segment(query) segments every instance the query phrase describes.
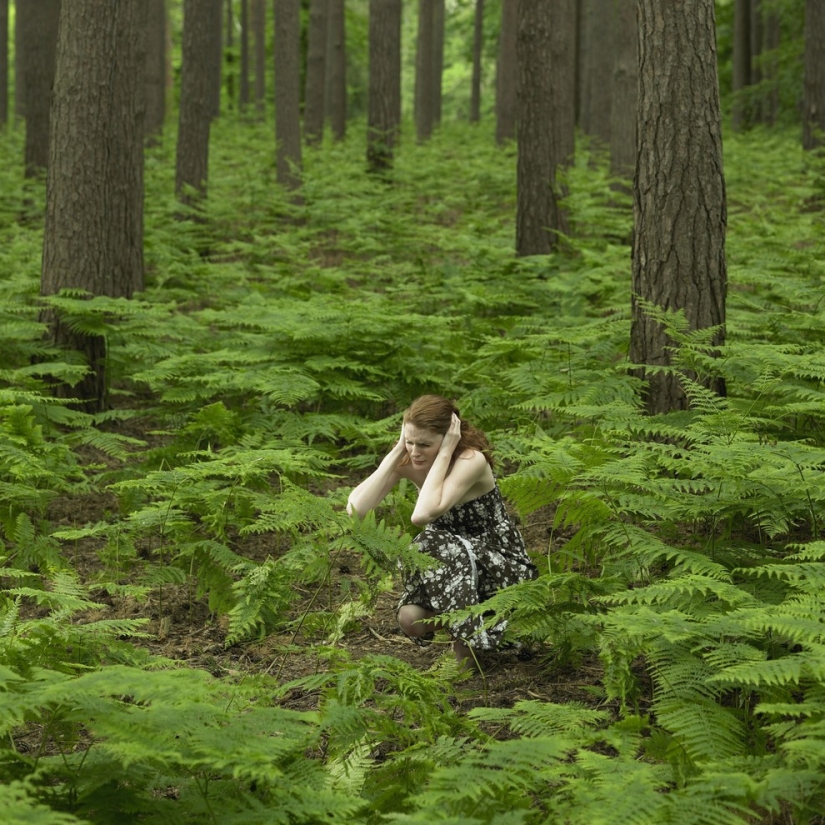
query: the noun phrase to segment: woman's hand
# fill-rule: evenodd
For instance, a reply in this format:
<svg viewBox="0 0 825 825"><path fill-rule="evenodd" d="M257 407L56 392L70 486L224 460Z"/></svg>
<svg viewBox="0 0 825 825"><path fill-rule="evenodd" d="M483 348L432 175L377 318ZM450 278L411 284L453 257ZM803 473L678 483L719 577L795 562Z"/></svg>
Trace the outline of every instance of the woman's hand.
<svg viewBox="0 0 825 825"><path fill-rule="evenodd" d="M449 429L443 438L439 452L451 457L461 438L461 422L457 415L453 413Z"/></svg>

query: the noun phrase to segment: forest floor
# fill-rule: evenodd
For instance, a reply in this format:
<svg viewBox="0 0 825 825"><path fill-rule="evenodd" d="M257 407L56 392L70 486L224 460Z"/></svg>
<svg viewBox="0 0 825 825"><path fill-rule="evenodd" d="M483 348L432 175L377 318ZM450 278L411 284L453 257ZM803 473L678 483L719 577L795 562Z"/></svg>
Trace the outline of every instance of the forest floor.
<svg viewBox="0 0 825 825"><path fill-rule="evenodd" d="M319 639L292 632L270 635L261 640L226 644L228 620L209 612L206 596L195 596L192 585L164 585L146 600L116 596L94 586L106 577L97 539L77 540L70 552L73 566L95 600L107 607L102 618L146 618L148 638L134 640L151 653L193 668L203 669L220 678L267 673L282 685L329 668L319 650ZM601 663L595 658L561 667L550 649L535 648L516 652L483 653L479 657L480 672L469 674L456 686L455 707L468 710L475 706L510 707L519 700L535 699L593 705L600 702ZM442 657L451 657L449 637L441 631L429 647L419 647L401 633L394 614L401 587L398 580L393 591L381 594L373 612L335 644L354 662L370 655L390 655L423 670L434 667ZM118 509L116 500L111 495L84 493L59 497L52 502L47 516L55 529L102 521ZM339 558L323 588L324 609L333 609L357 591L358 558ZM544 511L532 514L530 523L521 526L529 552L537 557L547 552L551 514ZM232 545L236 553L260 561L275 553L269 535L244 537ZM299 711L317 708L319 695L297 689L289 691L280 704ZM297 619L314 607L314 588L300 591L291 613Z"/></svg>

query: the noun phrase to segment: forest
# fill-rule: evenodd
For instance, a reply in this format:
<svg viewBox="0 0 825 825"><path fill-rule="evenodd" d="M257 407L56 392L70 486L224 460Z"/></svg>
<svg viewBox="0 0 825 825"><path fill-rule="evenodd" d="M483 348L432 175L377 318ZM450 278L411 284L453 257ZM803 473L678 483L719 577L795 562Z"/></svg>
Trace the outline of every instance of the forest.
<svg viewBox="0 0 825 825"><path fill-rule="evenodd" d="M0 471L0 820L11 824L201 823L525 825L824 825L825 799L825 9L819 0L700 0L688 5L639 0L181 0L3 3L0 13ZM421 393L444 394L491 437L498 483L540 574L457 614L507 622L507 648L478 654L478 670L457 667L445 631L421 649L398 630L399 568L413 563L415 486L405 481L363 520L346 514L347 497L396 442L403 410Z"/></svg>

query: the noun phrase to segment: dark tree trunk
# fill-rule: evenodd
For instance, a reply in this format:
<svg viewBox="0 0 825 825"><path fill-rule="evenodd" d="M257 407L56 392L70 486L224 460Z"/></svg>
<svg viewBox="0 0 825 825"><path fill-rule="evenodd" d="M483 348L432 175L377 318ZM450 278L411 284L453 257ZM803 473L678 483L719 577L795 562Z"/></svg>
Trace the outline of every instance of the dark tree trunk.
<svg viewBox="0 0 825 825"><path fill-rule="evenodd" d="M175 191L180 201L193 206L206 195L208 175L209 142L213 100L213 77L209 72L213 67L211 57L214 44L213 15L203 14L202 0L184 0L184 12L178 136L176 164L176 178Z"/></svg>
<svg viewBox="0 0 825 825"><path fill-rule="evenodd" d="M200 13L207 16L210 34L210 44L207 51L208 68L207 73L209 84L209 113L211 118L217 118L220 114L221 89L223 70L223 0L201 0L198 7Z"/></svg>
<svg viewBox="0 0 825 825"><path fill-rule="evenodd" d="M484 0L476 0L474 22L473 60L471 86L470 123L478 123L480 119L481 86L483 41Z"/></svg>
<svg viewBox="0 0 825 825"><path fill-rule="evenodd" d="M732 88L733 98L732 127L734 131L740 131L750 125L750 121L745 94L745 90L751 83L751 7L750 0L735 0L734 7L733 66Z"/></svg>
<svg viewBox="0 0 825 825"><path fill-rule="evenodd" d="M109 0L72 0L62 5L54 90L41 285L41 293L46 297L66 288L81 289L93 294L128 298L143 288L143 146L144 124L146 6L142 3L113 3ZM100 410L106 406L105 338L75 332L49 311L45 315L53 342L84 352L90 367L89 375L70 392L84 401L88 410Z"/></svg>
<svg viewBox="0 0 825 825"><path fill-rule="evenodd" d="M8 123L9 107L9 45L8 41L9 23L9 13L8 0L0 0L0 126L4 126Z"/></svg>
<svg viewBox="0 0 825 825"><path fill-rule="evenodd" d="M300 110L300 0L275 0L275 98L276 120L276 165L278 182L287 188L294 189L300 185L302 165Z"/></svg>
<svg viewBox="0 0 825 825"><path fill-rule="evenodd" d="M779 106L778 75L778 63L775 52L779 49L781 41L781 17L771 10L764 21L763 28L763 52L768 53L763 56L762 72L767 83L766 93L763 101L762 114L763 121L769 125L773 125L777 117Z"/></svg>
<svg viewBox="0 0 825 825"><path fill-rule="evenodd" d="M545 0L520 0L517 50L518 72L518 111L517 126L518 142L516 245L516 255L525 256L550 253L556 247L559 231L566 231L564 216L559 207L556 189L556 167L559 162L560 151L555 144L554 116L553 59L555 42L553 29L559 4Z"/></svg>
<svg viewBox="0 0 825 825"><path fill-rule="evenodd" d="M371 172L380 173L392 167L395 146L398 140L401 116L401 42L402 0L370 0L369 13L369 89L368 112L367 153L368 168Z"/></svg>
<svg viewBox="0 0 825 825"><path fill-rule="evenodd" d="M17 12L20 16L23 64L22 68L23 86L25 98L23 104L26 121L26 133L24 159L26 177L36 176L47 168L49 156L50 100L55 70L55 62L60 11L60 0L32 0L17 5Z"/></svg>
<svg viewBox="0 0 825 825"><path fill-rule="evenodd" d="M304 104L304 135L308 144L317 145L322 141L323 135L325 106L326 64L328 28L328 0L310 0L307 58L306 63Z"/></svg>
<svg viewBox="0 0 825 825"><path fill-rule="evenodd" d="M161 136L163 131L166 113L166 93L167 79L166 75L167 57L166 51L167 35L167 17L165 0L147 0L146 71L146 134L152 142Z"/></svg>
<svg viewBox="0 0 825 825"><path fill-rule="evenodd" d="M573 163L575 151L575 100L576 66L575 36L576 28L576 0L548 0L551 7L551 68L552 122L553 126L551 163L555 166L567 166ZM557 229L567 231L567 219L561 212Z"/></svg>
<svg viewBox="0 0 825 825"><path fill-rule="evenodd" d="M433 123L436 127L441 123L442 111L442 87L444 56L445 24L445 0L434 0L433 7L433 53L434 63L432 80L433 84Z"/></svg>
<svg viewBox="0 0 825 825"><path fill-rule="evenodd" d="M436 63L435 54L435 0L419 0L418 9L418 24L416 54L415 97L415 109L416 137L419 142L425 142L431 137L434 125L435 107L434 95L435 89L434 72Z"/></svg>
<svg viewBox="0 0 825 825"><path fill-rule="evenodd" d="M225 63L226 85L226 93L230 108L234 108L236 90L235 69L234 32L235 25L234 14L234 0L226 0L225 48L223 55L223 59Z"/></svg>
<svg viewBox="0 0 825 825"><path fill-rule="evenodd" d="M241 28L240 51L240 73L239 106L241 111L245 111L248 107L250 102L249 69L249 23L250 19L249 10L249 0L241 0Z"/></svg>
<svg viewBox="0 0 825 825"><path fill-rule="evenodd" d="M266 49L265 45L266 23L266 7L265 0L252 0L252 19L254 50L254 71L255 75L254 92L256 110L260 116L265 111L266 88Z"/></svg>
<svg viewBox="0 0 825 825"><path fill-rule="evenodd" d="M674 358L673 343L660 323L647 313L645 303L670 311L683 311L690 330L717 328L710 343L711 348L724 342L726 286L725 232L726 216L713 0L699 0L689 5L661 4L659 0L638 0L640 68L638 137L639 145L634 195L633 293L630 359L646 382L646 407L651 414L686 408L689 403L678 374L647 369L643 367L671 367ZM724 383L720 378L705 381L717 393L724 394Z"/></svg>
<svg viewBox="0 0 825 825"><path fill-rule="evenodd" d="M629 180L633 177L636 160L636 114L638 95L638 35L636 19L636 0L616 0L614 15L615 44L616 48L613 78L610 134L611 138L611 171L613 175Z"/></svg>
<svg viewBox="0 0 825 825"><path fill-rule="evenodd" d="M328 49L326 62L327 66L327 77L325 97L326 103L326 115L329 120L333 138L337 141L343 140L346 134L347 96L346 71L346 46L345 7L344 0L328 0L328 28L327 43Z"/></svg>
<svg viewBox="0 0 825 825"><path fill-rule="evenodd" d="M502 0L502 11L496 79L496 142L501 144L516 137L516 121L518 76L517 53L518 21L518 8L519 0Z"/></svg>
<svg viewBox="0 0 825 825"><path fill-rule="evenodd" d="M21 24L21 16L19 11L15 6L14 45L14 73L15 79L14 98L15 116L21 119L25 117L24 105L24 84L23 37L23 28Z"/></svg>
<svg viewBox="0 0 825 825"><path fill-rule="evenodd" d="M615 50L613 22L613 0L588 0L584 20L582 70L581 126L584 133L595 139L601 146L610 146L610 131L612 104L611 95Z"/></svg>
<svg viewBox="0 0 825 825"><path fill-rule="evenodd" d="M804 89L803 148L809 151L825 144L825 46L825 4L820 0L807 0L805 12L805 74Z"/></svg>

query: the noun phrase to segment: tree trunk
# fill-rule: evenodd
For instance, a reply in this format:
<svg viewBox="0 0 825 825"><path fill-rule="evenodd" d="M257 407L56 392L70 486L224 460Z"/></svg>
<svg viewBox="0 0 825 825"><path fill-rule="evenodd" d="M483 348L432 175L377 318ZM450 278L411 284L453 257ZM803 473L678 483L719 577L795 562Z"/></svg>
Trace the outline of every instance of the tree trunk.
<svg viewBox="0 0 825 825"><path fill-rule="evenodd" d="M553 125L551 162L554 170L559 166L567 166L573 163L575 152L575 100L576 66L575 36L576 28L576 0L550 0L551 12L551 67L552 125ZM567 217L560 213L560 221L556 228L567 232Z"/></svg>
<svg viewBox="0 0 825 825"><path fill-rule="evenodd" d="M181 202L194 206L206 195L208 175L209 141L213 102L213 78L210 74L214 42L213 17L203 13L202 0L184 0L184 14L182 44L182 56L175 192Z"/></svg>
<svg viewBox="0 0 825 825"><path fill-rule="evenodd" d="M776 53L781 43L781 17L771 10L763 22L763 49L764 53L762 71L767 83L767 89L763 102L762 115L763 121L768 125L773 125L777 118L779 106L778 73L778 64Z"/></svg>
<svg viewBox="0 0 825 825"><path fill-rule="evenodd" d="M367 161L370 172L380 173L392 167L395 146L398 140L401 117L401 42L402 0L370 0L369 13L369 89L368 108Z"/></svg>
<svg viewBox="0 0 825 825"><path fill-rule="evenodd" d="M9 18L8 0L0 0L0 127L5 127L8 122L9 105L9 50L8 46Z"/></svg>
<svg viewBox="0 0 825 825"><path fill-rule="evenodd" d="M326 67L328 24L327 14L328 10L328 0L310 0L307 58L306 63L304 104L304 134L308 144L317 145L322 141L324 124Z"/></svg>
<svg viewBox="0 0 825 825"><path fill-rule="evenodd" d="M24 80L23 41L23 28L21 24L21 16L19 11L15 5L14 44L14 72L15 80L14 97L15 117L20 118L25 118L24 103Z"/></svg>
<svg viewBox="0 0 825 825"><path fill-rule="evenodd" d="M433 126L441 124L442 110L442 87L444 56L445 24L445 0L433 0L433 55L434 61L432 81L433 85Z"/></svg>
<svg viewBox="0 0 825 825"><path fill-rule="evenodd" d="M484 0L476 0L474 22L473 59L471 86L470 123L478 123L480 119L481 84L482 68L483 40Z"/></svg>
<svg viewBox="0 0 825 825"><path fill-rule="evenodd" d="M290 190L300 186L302 165L300 111L300 0L275 0L275 98L276 120L276 166L278 182Z"/></svg>
<svg viewBox="0 0 825 825"><path fill-rule="evenodd" d="M810 150L822 146L825 141L825 50L822 45L825 41L825 6L821 0L807 0L805 12L805 69L803 125L803 149Z"/></svg>
<svg viewBox="0 0 825 825"><path fill-rule="evenodd" d="M496 80L496 140L499 145L516 138L516 121L518 76L517 53L518 23L518 8L519 0L502 0L502 12Z"/></svg>
<svg viewBox="0 0 825 825"><path fill-rule="evenodd" d="M588 0L586 14L582 23L584 28L582 96L581 105L581 126L584 133L595 139L598 144L605 147L610 146L610 131L612 104L611 97L615 49L613 23L613 0Z"/></svg>
<svg viewBox="0 0 825 825"><path fill-rule="evenodd" d="M748 108L744 90L751 84L751 9L750 0L735 0L734 7L733 66L732 88L733 98L732 127L734 131L739 131L750 126Z"/></svg>
<svg viewBox="0 0 825 825"><path fill-rule="evenodd" d="M717 328L709 344L712 348L724 342L726 283L725 235L726 213L713 0L698 0L689 7L655 0L638 0L640 68L638 137L639 145L634 197L633 291L630 360L640 367L636 373L646 380L646 407L653 414L687 408L688 400L677 374L645 369L644 365L669 368L673 362L673 343L660 323L647 314L645 302L668 311L683 311L690 330ZM718 393L725 394L723 379L708 379L704 382Z"/></svg>
<svg viewBox="0 0 825 825"><path fill-rule="evenodd" d="M240 51L240 73L239 106L241 111L246 111L250 102L249 71L249 24L250 20L249 9L249 0L241 0L241 28Z"/></svg>
<svg viewBox="0 0 825 825"><path fill-rule="evenodd" d="M142 3L113 3L109 0L72 0L62 5L54 90L41 285L41 295L50 296L65 288L85 290L93 295L129 298L143 287L143 146L144 124L146 6ZM106 408L105 338L75 332L54 313L44 313L53 342L84 352L91 370L85 379L70 392L83 400L90 411Z"/></svg>
<svg viewBox="0 0 825 825"><path fill-rule="evenodd" d="M159 138L163 131L166 113L166 88L167 84L166 71L167 60L166 49L167 36L166 23L167 17L165 0L147 0L146 69L146 134L153 143Z"/></svg>
<svg viewBox="0 0 825 825"><path fill-rule="evenodd" d="M629 180L633 178L636 160L636 114L638 95L638 35L636 19L636 0L616 0L614 11L614 26L616 50L613 77L610 133L611 137L611 172L615 176Z"/></svg>
<svg viewBox="0 0 825 825"><path fill-rule="evenodd" d="M265 109L266 89L266 49L265 45L266 23L266 9L265 0L252 0L252 18L254 49L254 67L255 79L254 88L255 106L259 116L263 114Z"/></svg>
<svg viewBox="0 0 825 825"><path fill-rule="evenodd" d="M346 134L347 93L346 72L346 46L345 7L344 0L328 0L328 28L327 43L328 49L326 62L327 66L327 76L325 97L327 117L330 122L333 139L337 141L343 140Z"/></svg>
<svg viewBox="0 0 825 825"><path fill-rule="evenodd" d="M435 106L434 96L435 86L434 79L435 61L435 0L419 0L415 84L415 111L416 137L419 142L425 142L431 137L434 124Z"/></svg>
<svg viewBox="0 0 825 825"><path fill-rule="evenodd" d="M60 0L30 0L30 2L16 4L16 11L20 15L23 68L24 110L26 121L26 133L24 159L26 177L35 177L47 168L49 159L50 99L54 78L60 8Z"/></svg>
<svg viewBox="0 0 825 825"><path fill-rule="evenodd" d="M225 63L226 87L226 93L230 108L233 108L235 104L235 71L234 30L235 26L234 15L234 0L226 0L225 48L222 54L222 58Z"/></svg>
<svg viewBox="0 0 825 825"><path fill-rule="evenodd" d="M199 13L207 17L210 35L210 42L207 52L208 67L207 72L207 77L209 84L209 112L210 118L217 118L220 114L221 91L223 68L223 0L201 0L199 7Z"/></svg>
<svg viewBox="0 0 825 825"><path fill-rule="evenodd" d="M553 31L559 4L545 0L520 0L517 51L518 73L518 110L517 129L518 139L516 253L520 256L548 254L556 247L559 231L566 231L564 217L558 205L555 175L560 153L555 143L554 116L554 40Z"/></svg>

